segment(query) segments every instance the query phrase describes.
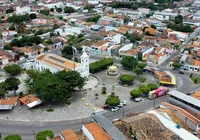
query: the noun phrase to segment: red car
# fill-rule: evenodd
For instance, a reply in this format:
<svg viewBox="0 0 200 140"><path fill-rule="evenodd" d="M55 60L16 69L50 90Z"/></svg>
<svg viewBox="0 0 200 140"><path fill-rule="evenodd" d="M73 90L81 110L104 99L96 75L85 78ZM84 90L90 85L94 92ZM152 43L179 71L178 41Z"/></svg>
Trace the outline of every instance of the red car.
<svg viewBox="0 0 200 140"><path fill-rule="evenodd" d="M100 107L103 109L109 109L109 106L105 105Z"/></svg>

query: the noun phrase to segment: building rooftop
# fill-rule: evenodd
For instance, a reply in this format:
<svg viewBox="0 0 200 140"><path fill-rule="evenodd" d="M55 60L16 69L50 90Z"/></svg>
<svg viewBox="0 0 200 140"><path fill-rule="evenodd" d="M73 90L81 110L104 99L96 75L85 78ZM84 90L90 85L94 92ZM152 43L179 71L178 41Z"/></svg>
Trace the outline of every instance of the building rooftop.
<svg viewBox="0 0 200 140"><path fill-rule="evenodd" d="M195 91L193 94L189 95L191 96L199 100L200 100L200 90Z"/></svg>
<svg viewBox="0 0 200 140"><path fill-rule="evenodd" d="M39 98L33 94L28 94L30 95L27 95L19 99L19 100L21 103L22 104L26 105L30 108L34 107L42 103L43 102L39 99L41 98Z"/></svg>
<svg viewBox="0 0 200 140"><path fill-rule="evenodd" d="M5 97L7 98L0 99L0 110L9 110L13 108L13 105L14 107L16 103L17 104L18 97Z"/></svg>
<svg viewBox="0 0 200 140"><path fill-rule="evenodd" d="M92 116L95 121L96 122L101 125L106 132L111 136L113 140L126 140L126 138L121 131L120 131L106 118L102 115L94 115L96 116Z"/></svg>
<svg viewBox="0 0 200 140"><path fill-rule="evenodd" d="M75 62L74 64L74 62L70 60L57 55L48 53L49 54L42 54L37 57L37 60L40 60L42 62L52 66L53 67L55 67L62 70L72 70L78 66L78 63Z"/></svg>
<svg viewBox="0 0 200 140"><path fill-rule="evenodd" d="M91 133L95 140L112 140L112 138L102 129L100 125L93 122L91 123L89 123L84 126L89 130L90 134Z"/></svg>
<svg viewBox="0 0 200 140"><path fill-rule="evenodd" d="M69 129L70 130L65 130L60 132L60 133L65 140L78 140L78 138L76 134L75 134L73 130Z"/></svg>
<svg viewBox="0 0 200 140"><path fill-rule="evenodd" d="M194 105L198 107L200 107L200 103L199 100L193 97L187 95L183 93L176 90L171 90L173 91L169 91L168 94L178 98L189 103Z"/></svg>

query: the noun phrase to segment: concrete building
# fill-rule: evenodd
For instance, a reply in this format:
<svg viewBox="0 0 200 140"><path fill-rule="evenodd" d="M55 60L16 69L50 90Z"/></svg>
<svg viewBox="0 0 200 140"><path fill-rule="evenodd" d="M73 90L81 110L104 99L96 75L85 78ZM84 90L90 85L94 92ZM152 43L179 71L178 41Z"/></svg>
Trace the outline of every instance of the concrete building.
<svg viewBox="0 0 200 140"><path fill-rule="evenodd" d="M17 8L16 6L16 10L15 13L18 14L23 14L31 12L31 8L27 6L23 7L18 6Z"/></svg>

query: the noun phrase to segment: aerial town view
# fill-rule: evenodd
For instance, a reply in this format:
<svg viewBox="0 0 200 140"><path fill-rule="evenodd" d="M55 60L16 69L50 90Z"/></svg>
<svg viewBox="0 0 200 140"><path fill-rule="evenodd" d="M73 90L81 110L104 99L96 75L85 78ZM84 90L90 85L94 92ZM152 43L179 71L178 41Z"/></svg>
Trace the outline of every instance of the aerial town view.
<svg viewBox="0 0 200 140"><path fill-rule="evenodd" d="M0 140L200 140L200 0L0 0Z"/></svg>

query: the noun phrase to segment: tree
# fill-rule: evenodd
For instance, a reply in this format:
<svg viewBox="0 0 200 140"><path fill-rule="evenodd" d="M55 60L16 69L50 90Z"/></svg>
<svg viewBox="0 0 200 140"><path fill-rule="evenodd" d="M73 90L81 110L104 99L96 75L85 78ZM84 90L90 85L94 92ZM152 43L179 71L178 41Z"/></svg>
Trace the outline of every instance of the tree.
<svg viewBox="0 0 200 140"><path fill-rule="evenodd" d="M4 140L22 140L21 136L17 135L9 135L5 137Z"/></svg>
<svg viewBox="0 0 200 140"><path fill-rule="evenodd" d="M86 22L93 22L97 23L98 21L101 17L100 15L96 15L92 17L86 19Z"/></svg>
<svg viewBox="0 0 200 140"><path fill-rule="evenodd" d="M131 90L130 95L134 98L136 98L141 97L142 93L143 92L138 89L133 89L135 90Z"/></svg>
<svg viewBox="0 0 200 140"><path fill-rule="evenodd" d="M148 64L144 63L138 63L138 67L143 70L146 66Z"/></svg>
<svg viewBox="0 0 200 140"><path fill-rule="evenodd" d="M67 73L64 69L63 71L60 71L55 74L61 79L65 81L67 82L65 83L68 83L72 89L72 90L77 87L80 89L82 89L85 83L85 79L82 77L81 76L79 72L75 71L67 71Z"/></svg>
<svg viewBox="0 0 200 140"><path fill-rule="evenodd" d="M51 73L49 70L45 70L45 71L38 73L36 79L35 77L34 85L34 89L35 93L38 93L41 99L46 102L65 102L71 95L71 88L69 83L71 82L71 81L68 83L67 84L65 80L59 78L56 74Z"/></svg>
<svg viewBox="0 0 200 140"><path fill-rule="evenodd" d="M49 10L40 10L40 13L47 16L49 15Z"/></svg>
<svg viewBox="0 0 200 140"><path fill-rule="evenodd" d="M97 93L95 94L96 98L94 99L98 99L99 94Z"/></svg>
<svg viewBox="0 0 200 140"><path fill-rule="evenodd" d="M109 95L106 101L106 105L107 104L111 106L116 106L120 104L120 100L117 95L116 97L114 93L115 92L111 93L111 95Z"/></svg>
<svg viewBox="0 0 200 140"><path fill-rule="evenodd" d="M32 19L36 19L37 17L37 15L33 13L32 13L28 16Z"/></svg>
<svg viewBox="0 0 200 140"><path fill-rule="evenodd" d="M16 90L18 90L19 86L21 83L19 79L13 77L7 78L5 81L5 83L9 86L7 87L8 91L13 91L16 95Z"/></svg>
<svg viewBox="0 0 200 140"><path fill-rule="evenodd" d="M140 68L136 68L136 70L135 68L133 72L137 74L135 75L139 75L138 76L143 74L143 70Z"/></svg>
<svg viewBox="0 0 200 140"><path fill-rule="evenodd" d="M56 8L56 10L58 13L62 12L62 8Z"/></svg>
<svg viewBox="0 0 200 140"><path fill-rule="evenodd" d="M122 75L119 77L120 81L124 84L130 84L134 81L134 77L131 75L125 74L123 75Z"/></svg>
<svg viewBox="0 0 200 140"><path fill-rule="evenodd" d="M143 94L147 95L151 90L151 88L147 86L141 86L139 89L142 93Z"/></svg>
<svg viewBox="0 0 200 140"><path fill-rule="evenodd" d="M20 74L22 71L22 69L19 65L15 64L11 64L13 65L8 65L3 68L5 71L7 73L13 76Z"/></svg>
<svg viewBox="0 0 200 140"><path fill-rule="evenodd" d="M150 91L154 90L158 88L158 86L154 84L149 84L147 85L150 89Z"/></svg>
<svg viewBox="0 0 200 140"><path fill-rule="evenodd" d="M44 42L48 44L53 44L53 43L52 39L49 39Z"/></svg>
<svg viewBox="0 0 200 140"><path fill-rule="evenodd" d="M53 27L54 30L59 28L59 25L58 24L54 24Z"/></svg>
<svg viewBox="0 0 200 140"><path fill-rule="evenodd" d="M176 69L178 69L182 66L181 63L175 62L171 65Z"/></svg>
<svg viewBox="0 0 200 140"><path fill-rule="evenodd" d="M173 21L177 24L183 23L183 19L182 15L179 15L175 17L175 21Z"/></svg>
<svg viewBox="0 0 200 140"><path fill-rule="evenodd" d="M44 52L48 52L49 48L47 47L45 47L44 50Z"/></svg>
<svg viewBox="0 0 200 140"><path fill-rule="evenodd" d="M73 53L73 49L72 46L68 45L64 47L61 52L63 57L70 58L72 58Z"/></svg>
<svg viewBox="0 0 200 140"><path fill-rule="evenodd" d="M72 7L68 7L67 5L64 9L64 13L71 13L75 12L75 9Z"/></svg>
<svg viewBox="0 0 200 140"><path fill-rule="evenodd" d="M26 73L28 76L24 81L30 92L33 93L34 91L34 84L36 77L38 73L39 72L33 69L28 69L30 70L26 70Z"/></svg>
<svg viewBox="0 0 200 140"><path fill-rule="evenodd" d="M140 83L144 83L146 80L146 78L141 76L139 76L138 79L140 82Z"/></svg>
<svg viewBox="0 0 200 140"><path fill-rule="evenodd" d="M152 23L151 28L156 29L157 27L153 24Z"/></svg>
<svg viewBox="0 0 200 140"><path fill-rule="evenodd" d="M54 8L50 8L50 11L53 12L54 12Z"/></svg>
<svg viewBox="0 0 200 140"><path fill-rule="evenodd" d="M0 98L4 97L6 93L7 95L8 91L8 89L7 91L8 87L7 83L3 82L1 82L0 85Z"/></svg>
<svg viewBox="0 0 200 140"><path fill-rule="evenodd" d="M106 94L107 92L107 88L106 87L102 87L101 92L102 90L102 94Z"/></svg>
<svg viewBox="0 0 200 140"><path fill-rule="evenodd" d="M6 14L14 12L14 9L11 7L6 10Z"/></svg>
<svg viewBox="0 0 200 140"><path fill-rule="evenodd" d="M136 67L138 63L137 59L131 56L124 56L122 59L121 63L123 67L125 67L127 69L131 70Z"/></svg>
<svg viewBox="0 0 200 140"><path fill-rule="evenodd" d="M105 58L102 60L100 60L93 63L90 63L89 68L91 73L94 73L102 70L107 69L107 67L113 64L113 59L111 58Z"/></svg>
<svg viewBox="0 0 200 140"><path fill-rule="evenodd" d="M12 24L9 28L9 30L15 30L16 29L14 24Z"/></svg>
<svg viewBox="0 0 200 140"><path fill-rule="evenodd" d="M125 16L124 19L124 23L126 24L130 21L130 17L129 16Z"/></svg>
<svg viewBox="0 0 200 140"><path fill-rule="evenodd" d="M83 8L86 9L89 11L92 11L93 10L93 6L89 4L88 4Z"/></svg>
<svg viewBox="0 0 200 140"><path fill-rule="evenodd" d="M36 140L46 140L47 137L52 138L54 137L54 135L52 131L50 130L44 130L39 132L38 132L36 136Z"/></svg>
<svg viewBox="0 0 200 140"><path fill-rule="evenodd" d="M173 46L177 49L181 48L180 47L180 45L176 44Z"/></svg>

